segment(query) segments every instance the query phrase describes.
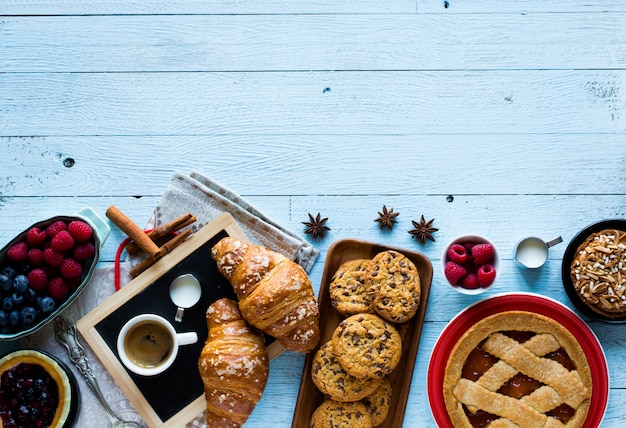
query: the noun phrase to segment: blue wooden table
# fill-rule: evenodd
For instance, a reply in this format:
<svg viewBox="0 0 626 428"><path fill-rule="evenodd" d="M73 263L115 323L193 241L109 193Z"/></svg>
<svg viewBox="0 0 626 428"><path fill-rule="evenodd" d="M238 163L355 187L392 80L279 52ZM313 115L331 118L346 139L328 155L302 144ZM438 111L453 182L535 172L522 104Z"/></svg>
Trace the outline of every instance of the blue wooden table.
<svg viewBox="0 0 626 428"><path fill-rule="evenodd" d="M322 253L310 274L317 292L328 247L340 238L358 238L423 252L433 263L434 277L405 418L404 427L434 426L425 387L428 360L435 342L449 320L480 297L460 295L446 285L439 262L446 243L461 234L484 234L496 244L503 261L497 284L481 298L504 292L525 291L542 294L574 308L563 289L560 271L564 248L579 230L598 220L626 217L626 4L615 1L467 1L457 0L249 1L205 0L169 1L3 0L0 5L0 239L3 244L35 221L90 206L102 215L114 204L139 224L146 223L175 170L197 170L241 194L276 222L310 240ZM287 352L272 362L269 386L246 427L290 427L305 357ZM611 379L609 404L602 427L620 427L626 425L626 324L612 325L586 319L605 351ZM528 234L548 239L561 235L565 243L552 247L546 267L536 272L522 272L512 261L513 244ZM436 241L422 245L407 232L422 215L434 221ZM312 241L301 223L319 211L332 230L323 239ZM114 228L102 251L101 266L111 265L123 234ZM400 213L393 231L381 231L374 220L384 205Z"/></svg>

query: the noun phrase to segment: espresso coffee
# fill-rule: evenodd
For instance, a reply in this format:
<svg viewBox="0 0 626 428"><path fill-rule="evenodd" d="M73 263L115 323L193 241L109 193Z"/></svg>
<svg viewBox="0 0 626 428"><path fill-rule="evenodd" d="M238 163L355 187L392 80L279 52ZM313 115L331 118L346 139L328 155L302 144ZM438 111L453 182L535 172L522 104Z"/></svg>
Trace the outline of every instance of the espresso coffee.
<svg viewBox="0 0 626 428"><path fill-rule="evenodd" d="M166 327L156 321L147 320L134 325L128 332L125 338L124 345L124 349L129 359L135 364L141 367L148 368L152 368L157 367L167 359L173 351L174 343L174 339Z"/></svg>

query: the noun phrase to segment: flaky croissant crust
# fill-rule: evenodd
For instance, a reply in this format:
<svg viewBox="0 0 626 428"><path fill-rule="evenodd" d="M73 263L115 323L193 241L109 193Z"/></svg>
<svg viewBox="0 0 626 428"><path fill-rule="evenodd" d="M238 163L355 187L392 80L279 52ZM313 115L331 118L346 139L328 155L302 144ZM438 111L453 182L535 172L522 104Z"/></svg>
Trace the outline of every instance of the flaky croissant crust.
<svg viewBox="0 0 626 428"><path fill-rule="evenodd" d="M243 319L235 301L228 299L220 299L212 304L207 311L208 336L198 361L199 370L204 386L205 397L207 402L206 418L208 427L239 427L245 422L260 399L266 385L269 372L269 361L262 334L252 327Z"/></svg>
<svg viewBox="0 0 626 428"><path fill-rule="evenodd" d="M239 307L244 318L252 325L275 338L288 350L305 353L313 349L319 341L319 310L310 279L302 267L278 253L264 247L245 243L233 237L225 237L212 248L212 255L221 273L231 282L239 301Z"/></svg>

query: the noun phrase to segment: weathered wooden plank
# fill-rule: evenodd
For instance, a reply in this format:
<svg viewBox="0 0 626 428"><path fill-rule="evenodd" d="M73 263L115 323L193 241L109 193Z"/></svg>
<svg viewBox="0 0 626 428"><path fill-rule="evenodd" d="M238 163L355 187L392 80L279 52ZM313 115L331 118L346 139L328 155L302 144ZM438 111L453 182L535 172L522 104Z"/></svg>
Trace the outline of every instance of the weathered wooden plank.
<svg viewBox="0 0 626 428"><path fill-rule="evenodd" d="M427 126L421 135L393 135L237 135L167 136L81 136L0 138L0 194L6 196L161 196L175 169L185 172L195 169L232 188L249 195L398 195L434 195L519 194L608 194L623 195L626 187L626 152L623 134L571 134L559 133L535 134L429 134ZM616 196L616 206L620 207L620 198Z"/></svg>
<svg viewBox="0 0 626 428"><path fill-rule="evenodd" d="M452 133L547 133L554 134L589 133L622 133L626 130L625 93L626 72L622 70L529 70L525 71L335 72L289 73L120 73L0 74L1 110L0 136L102 135L218 135L231 134L292 136L299 134L322 135Z"/></svg>
<svg viewBox="0 0 626 428"><path fill-rule="evenodd" d="M15 15L73 15L96 14L100 15L135 14L165 15L170 14L293 14L320 13L416 13L416 0L391 0L383 2L372 0L347 0L339 2L331 0L294 1L284 0L270 0L261 2L253 1L229 0L183 0L163 1L159 0L131 1L115 0L95 3L88 0L38 0L25 2L18 0L6 0L0 6L0 14Z"/></svg>
<svg viewBox="0 0 626 428"><path fill-rule="evenodd" d="M372 70L560 69L607 69L624 68L626 64L626 31L626 13L595 13L567 14L464 14L442 15L434 14L374 15L352 14L292 15L230 15L190 16L186 15L34 17L8 17L0 21L3 36L0 40L0 72L92 72L179 71ZM581 52L581 45L594 47Z"/></svg>
<svg viewBox="0 0 626 428"><path fill-rule="evenodd" d="M329 219L327 223L331 230L323 240L311 241L321 252L320 262L323 262L328 246L337 239L356 238L385 243L422 252L436 263L440 260L446 244L457 236L465 234L479 234L491 238L500 250L502 259L511 262L505 266L507 287L513 287L518 282L530 281L525 285L530 287L546 278L541 275L549 275L550 279L561 278L558 271L538 271L533 278L524 278L518 270L513 268L512 254L515 243L524 236L533 235L548 240L560 235L566 243L580 230L593 222L609 218L626 218L626 195L458 195L453 202L448 202L445 195L339 195L279 196L247 195L245 197L273 220L306 238L303 222L308 220L307 214L319 212ZM3 197L0 201L0 211L4 226L0 231L0 241L3 245L24 229L37 221L59 214L71 214L88 205L104 218L106 209L111 205L116 205L139 225L144 226L161 197L135 198L111 195L99 197ZM422 214L428 219L435 218L433 226L439 228L434 241L423 246L408 233L412 227L412 220L419 221ZM383 204L401 213L397 218L398 222L392 231L380 230L374 221ZM113 226L113 231L103 250L103 261L113 261L118 244L125 236ZM567 244L560 244L551 249L550 259L559 264ZM323 263L317 263L314 274L321 278ZM435 271L440 274L441 268L437 263ZM225 182L232 190L238 189Z"/></svg>
<svg viewBox="0 0 626 428"><path fill-rule="evenodd" d="M554 0L538 2L530 0L508 0L500 1L496 4L486 0L463 1L457 0L390 0L386 1L364 0L347 0L343 1L323 0L302 1L270 0L261 2L232 0L173 0L165 2L160 0L132 1L115 0L104 2L94 2L87 0L33 0L26 2L22 0L4 0L0 6L0 15L73 15L96 14L265 14L342 13L403 13L407 14L418 13L491 13L496 14L509 13L556 12L560 13L583 12L601 12L626 11L626 7L623 2L617 1L608 2L599 0L573 0L565 2Z"/></svg>

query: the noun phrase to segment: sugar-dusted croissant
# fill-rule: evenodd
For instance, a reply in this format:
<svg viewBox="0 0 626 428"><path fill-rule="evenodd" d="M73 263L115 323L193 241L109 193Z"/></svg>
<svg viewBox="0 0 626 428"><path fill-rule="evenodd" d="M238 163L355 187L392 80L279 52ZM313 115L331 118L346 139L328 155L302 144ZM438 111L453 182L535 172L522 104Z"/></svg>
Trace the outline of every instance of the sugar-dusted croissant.
<svg viewBox="0 0 626 428"><path fill-rule="evenodd" d="M199 371L204 385L205 398L207 403L206 419L208 428L234 427L239 428L246 421L263 393L269 373L269 361L262 334L251 326L243 319L235 301L224 298L212 303L206 313L209 332L198 362Z"/></svg>
<svg viewBox="0 0 626 428"><path fill-rule="evenodd" d="M320 336L319 323L319 310L310 279L305 271L297 264L284 256L265 247L245 243L233 237L227 237L220 240L212 249L212 256L219 270L231 283L239 300L239 307L244 318L252 325L271 336L275 337L286 349L297 352L306 353L310 351L317 345Z"/></svg>

